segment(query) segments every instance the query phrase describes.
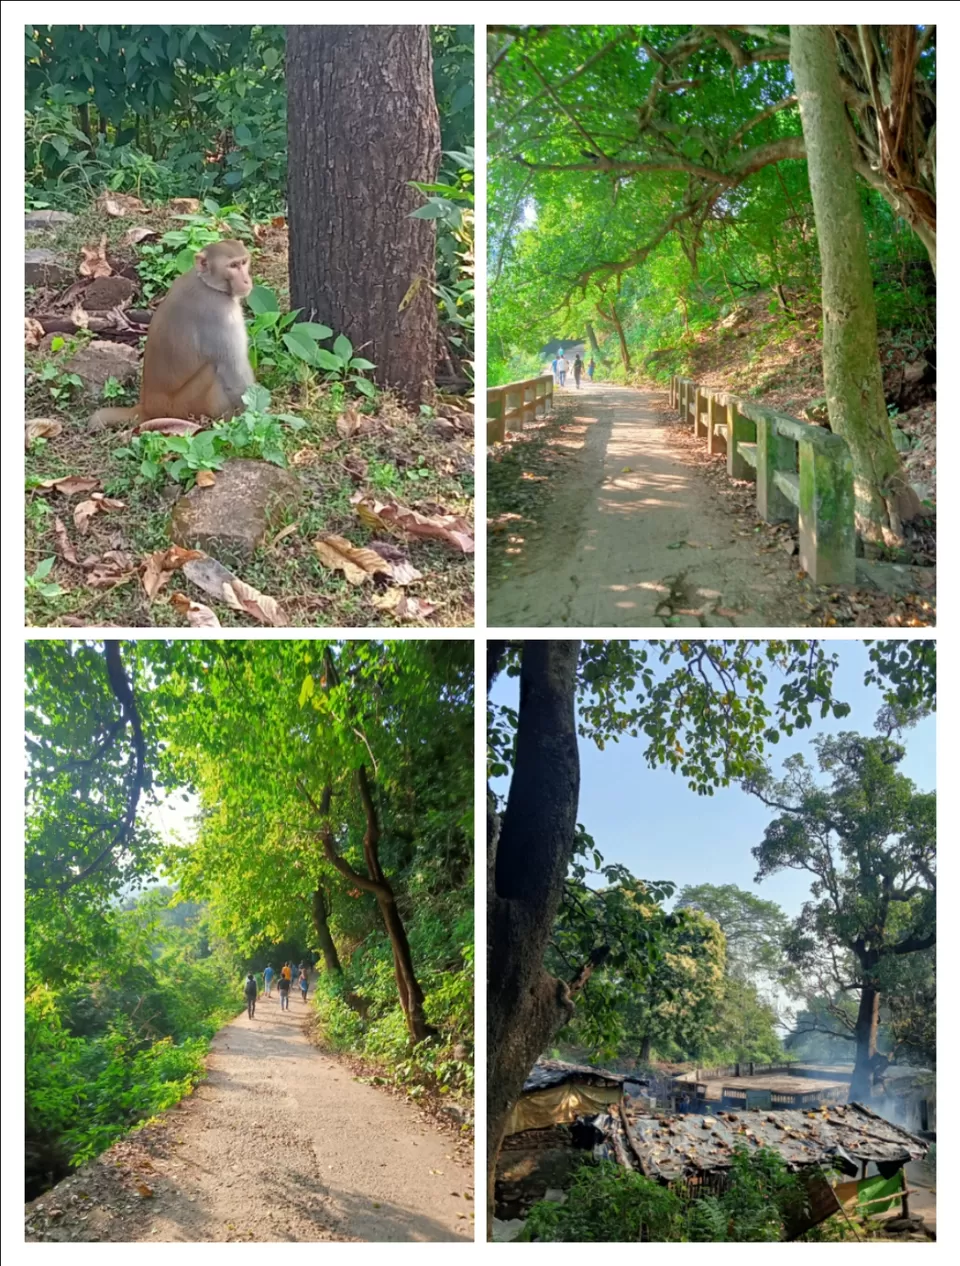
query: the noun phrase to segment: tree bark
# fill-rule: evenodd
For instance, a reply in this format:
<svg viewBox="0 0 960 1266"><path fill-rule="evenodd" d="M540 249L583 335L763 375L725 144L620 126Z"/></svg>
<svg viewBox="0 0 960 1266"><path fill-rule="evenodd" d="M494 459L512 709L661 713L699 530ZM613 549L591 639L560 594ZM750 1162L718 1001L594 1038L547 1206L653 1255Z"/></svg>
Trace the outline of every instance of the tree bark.
<svg viewBox="0 0 960 1266"><path fill-rule="evenodd" d="M500 821L488 800L488 904L487 1085L488 1235L492 1225L496 1165L508 1116L537 1057L572 1012L571 987L545 971L543 964L574 846L579 790L579 768L574 703L579 641L531 641L523 644L515 763L505 811ZM573 984L581 988L589 972L586 967Z"/></svg>
<svg viewBox="0 0 960 1266"><path fill-rule="evenodd" d="M608 312L604 311L598 302L597 309L599 315L613 324L619 340L621 359L625 373L631 373L631 360L629 350L615 301L611 300Z"/></svg>
<svg viewBox="0 0 960 1266"><path fill-rule="evenodd" d="M853 463L857 527L864 539L895 545L902 542L902 522L916 514L920 503L907 482L893 440L885 403L877 338L876 312L866 237L854 165L854 150L838 70L834 36L829 26L791 26L791 63L797 87L821 262L823 321L823 370L831 429L848 441Z"/></svg>
<svg viewBox="0 0 960 1266"><path fill-rule="evenodd" d="M410 216L424 201L408 181L436 182L440 158L440 129L433 87L431 45L427 25L288 26L286 53L289 173L288 207L291 306L350 338L356 353L374 362L376 383L394 389L412 405L432 401L437 355L437 310L434 296L436 235L435 222Z"/></svg>
<svg viewBox="0 0 960 1266"><path fill-rule="evenodd" d="M649 1035L645 1035L641 1041L640 1060L641 1064L645 1065L649 1064L651 1053L651 1039Z"/></svg>
<svg viewBox="0 0 960 1266"><path fill-rule="evenodd" d="M868 1103L872 1097L872 1075L877 1053L877 1038L880 996L876 988L865 983L862 988L855 1029L856 1043L855 1064L850 1087L849 1098L851 1102Z"/></svg>
<svg viewBox="0 0 960 1266"><path fill-rule="evenodd" d="M312 902L312 913L314 928L320 948L324 958L325 968L328 973L342 976L343 972L337 949L329 929L328 916L325 897L322 887L318 885L314 892Z"/></svg>

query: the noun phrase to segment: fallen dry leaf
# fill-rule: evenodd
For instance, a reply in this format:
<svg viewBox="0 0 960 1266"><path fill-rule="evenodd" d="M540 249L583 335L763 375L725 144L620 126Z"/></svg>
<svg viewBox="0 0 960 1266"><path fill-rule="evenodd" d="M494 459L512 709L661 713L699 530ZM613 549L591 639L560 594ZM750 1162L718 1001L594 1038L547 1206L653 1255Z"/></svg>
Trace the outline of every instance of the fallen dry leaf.
<svg viewBox="0 0 960 1266"><path fill-rule="evenodd" d="M67 530L62 520L58 516L54 521L54 532L59 554L66 561L74 565L78 565L78 561L74 547L68 535Z"/></svg>
<svg viewBox="0 0 960 1266"><path fill-rule="evenodd" d="M136 1185L138 1193L144 1198L151 1198L154 1194L153 1190L145 1183L139 1180Z"/></svg>
<svg viewBox="0 0 960 1266"><path fill-rule="evenodd" d="M336 425L338 433L343 439L348 440L357 435L362 435L370 432L375 426L373 419L359 413L355 407L349 406L337 419Z"/></svg>
<svg viewBox="0 0 960 1266"><path fill-rule="evenodd" d="M351 454L344 459L343 466L347 473L353 478L359 482L363 481L366 477L368 472L368 464L363 458L356 454Z"/></svg>
<svg viewBox="0 0 960 1266"><path fill-rule="evenodd" d="M213 486L216 482L215 474L211 471L207 470L200 470L197 475L195 482L197 487L203 488Z"/></svg>
<svg viewBox="0 0 960 1266"><path fill-rule="evenodd" d="M32 350L38 348L45 334L42 324L34 318L28 317L24 317L24 339L25 347Z"/></svg>
<svg viewBox="0 0 960 1266"><path fill-rule="evenodd" d="M408 561L391 564L392 575L395 582L400 585L406 585L411 584L423 578L423 574Z"/></svg>
<svg viewBox="0 0 960 1266"><path fill-rule="evenodd" d="M78 330L89 328L89 315L83 307L81 302L78 301L71 310L70 314L70 318L76 326Z"/></svg>
<svg viewBox="0 0 960 1266"><path fill-rule="evenodd" d="M474 549L472 530L466 520L459 516L447 515L426 516L395 502L381 502L372 497L356 494L350 499L357 509L358 516L367 526L400 532L406 535L424 539L437 539L458 549L465 554L473 553Z"/></svg>
<svg viewBox="0 0 960 1266"><path fill-rule="evenodd" d="M195 585L218 600L224 600L224 588L238 578L215 559L205 555L198 559L184 564L183 569L184 575Z"/></svg>
<svg viewBox="0 0 960 1266"><path fill-rule="evenodd" d="M134 195L112 191L105 191L96 198L95 206L98 211L112 218L118 218L136 212L147 211L146 207L142 200Z"/></svg>
<svg viewBox="0 0 960 1266"><path fill-rule="evenodd" d="M78 269L80 276L96 278L112 276L113 270L106 257L107 236L103 235L98 246L81 246L82 261Z"/></svg>
<svg viewBox="0 0 960 1266"><path fill-rule="evenodd" d="M171 574L189 562L206 557L201 551L190 550L177 546L172 546L165 550L157 551L144 558L141 569L141 581L148 600L152 601L163 585L167 583Z"/></svg>
<svg viewBox="0 0 960 1266"><path fill-rule="evenodd" d="M407 595L400 589L388 589L384 594L371 597L372 604L379 609L388 612L398 619L417 620L425 620L435 612L436 606L424 600Z"/></svg>
<svg viewBox="0 0 960 1266"><path fill-rule="evenodd" d="M344 538L335 534L318 538L313 543L315 551L323 564L332 570L341 570L349 584L360 585L377 574L392 575L392 568L375 550L356 546Z"/></svg>
<svg viewBox="0 0 960 1266"><path fill-rule="evenodd" d="M76 494L91 492L99 488L99 480L93 477L73 476L69 476L51 480L42 481L39 486L43 488L51 488L68 497Z"/></svg>
<svg viewBox="0 0 960 1266"><path fill-rule="evenodd" d="M25 421L25 447L29 448L30 444L37 438L54 438L62 434L63 424L59 420L47 418L38 418Z"/></svg>
<svg viewBox="0 0 960 1266"><path fill-rule="evenodd" d="M276 228L282 228L286 226L286 217L282 215L277 215L271 218L271 227Z"/></svg>
<svg viewBox="0 0 960 1266"><path fill-rule="evenodd" d="M200 201L195 198L182 197L170 199L167 205L171 212L183 214L194 214L200 211L201 207Z"/></svg>
<svg viewBox="0 0 960 1266"><path fill-rule="evenodd" d="M139 424L133 429L133 434L140 434L146 432L158 433L171 436L192 436L202 429L202 424L190 420L173 418L154 418Z"/></svg>
<svg viewBox="0 0 960 1266"><path fill-rule="evenodd" d="M273 549L283 540L292 535L299 529L299 522L295 522L286 526L277 533L272 542L270 548Z"/></svg>
<svg viewBox="0 0 960 1266"><path fill-rule="evenodd" d="M73 513L75 527L82 534L88 530L90 520L97 513L100 508L98 502L88 499L77 504Z"/></svg>
<svg viewBox="0 0 960 1266"><path fill-rule="evenodd" d="M170 605L187 620L191 627L204 628L221 628L220 622L212 609L204 605L193 601L181 592L175 592L170 599Z"/></svg>
<svg viewBox="0 0 960 1266"><path fill-rule="evenodd" d="M224 600L235 609L250 615L262 623L274 626L282 626L288 622L285 613L274 598L264 594L237 578L224 586Z"/></svg>
<svg viewBox="0 0 960 1266"><path fill-rule="evenodd" d="M159 235L157 230L144 226L133 226L126 232L121 240L121 246L129 246L138 244L143 241L150 239L155 238Z"/></svg>

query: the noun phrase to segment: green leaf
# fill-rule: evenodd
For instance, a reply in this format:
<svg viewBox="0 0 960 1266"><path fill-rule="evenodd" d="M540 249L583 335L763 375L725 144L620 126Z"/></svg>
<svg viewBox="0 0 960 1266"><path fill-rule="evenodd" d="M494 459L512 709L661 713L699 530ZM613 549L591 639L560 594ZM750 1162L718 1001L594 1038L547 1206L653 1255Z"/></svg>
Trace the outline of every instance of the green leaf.
<svg viewBox="0 0 960 1266"><path fill-rule="evenodd" d="M314 339L319 340L329 338L333 332L331 328L325 325L314 322L298 322L293 329L302 331Z"/></svg>
<svg viewBox="0 0 960 1266"><path fill-rule="evenodd" d="M363 358L353 358L349 363L349 368L360 370L371 370L376 368L375 364Z"/></svg>
<svg viewBox="0 0 960 1266"><path fill-rule="evenodd" d="M353 346L349 339L341 333L336 339L333 345L333 351L345 364L349 361L353 353Z"/></svg>
<svg viewBox="0 0 960 1266"><path fill-rule="evenodd" d="M269 70L273 70L278 65L281 56L278 49L270 47L264 50L263 58L265 67Z"/></svg>
<svg viewBox="0 0 960 1266"><path fill-rule="evenodd" d="M271 396L269 391L261 384L255 383L246 389L241 397L243 402L252 412L264 413L269 410Z"/></svg>
<svg viewBox="0 0 960 1266"><path fill-rule="evenodd" d="M312 339L307 335L297 332L296 326L282 336L284 344L293 355L307 363L315 366L319 364L318 355L320 350Z"/></svg>
<svg viewBox="0 0 960 1266"><path fill-rule="evenodd" d="M351 381L356 389L362 394L370 399L376 395L376 386L367 379L359 378L353 378Z"/></svg>
<svg viewBox="0 0 960 1266"><path fill-rule="evenodd" d="M271 312L279 313L279 306L276 294L273 290L265 286L256 285L247 298L248 305L253 313L259 316Z"/></svg>
<svg viewBox="0 0 960 1266"><path fill-rule="evenodd" d="M314 350L316 359L315 363L321 368L329 371L342 372L345 367L344 361L337 355L324 348L314 346Z"/></svg>
<svg viewBox="0 0 960 1266"><path fill-rule="evenodd" d="M430 202L425 205L417 209L410 213L410 218L421 218L427 220L437 220L444 216L447 212L446 208L439 204L434 202Z"/></svg>
<svg viewBox="0 0 960 1266"><path fill-rule="evenodd" d="M33 573L33 579L40 580L44 579L51 571L56 560L54 555L40 562Z"/></svg>

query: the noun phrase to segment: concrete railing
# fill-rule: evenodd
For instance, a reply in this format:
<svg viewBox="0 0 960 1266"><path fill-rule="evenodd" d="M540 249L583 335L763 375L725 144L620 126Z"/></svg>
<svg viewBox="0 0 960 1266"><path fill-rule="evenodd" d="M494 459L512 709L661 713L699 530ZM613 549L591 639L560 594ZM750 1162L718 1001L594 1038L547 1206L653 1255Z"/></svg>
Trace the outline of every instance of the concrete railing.
<svg viewBox="0 0 960 1266"><path fill-rule="evenodd" d="M487 388L487 443L504 442L509 423L519 423L511 429L522 430L527 419L550 411L552 407L554 379L550 373L529 379Z"/></svg>
<svg viewBox="0 0 960 1266"><path fill-rule="evenodd" d="M852 461L846 441L828 431L753 402L699 385L676 375L671 380L670 401L697 436L705 436L709 453L725 453L730 477L756 481L758 517L768 522L790 521L799 524L799 563L816 584L852 583L855 578L855 553L854 498Z"/></svg>

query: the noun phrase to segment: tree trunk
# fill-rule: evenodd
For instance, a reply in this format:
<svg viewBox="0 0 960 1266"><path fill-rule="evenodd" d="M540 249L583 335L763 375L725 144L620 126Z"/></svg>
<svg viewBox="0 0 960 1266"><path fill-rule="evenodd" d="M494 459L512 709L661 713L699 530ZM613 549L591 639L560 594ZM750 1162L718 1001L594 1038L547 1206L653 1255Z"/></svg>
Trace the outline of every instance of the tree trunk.
<svg viewBox="0 0 960 1266"><path fill-rule="evenodd" d="M875 303L860 197L853 161L853 143L837 68L837 54L832 27L791 26L791 62L799 101L822 271L823 341L822 360L831 429L848 441L853 463L857 527L864 539L896 545L902 541L902 521L914 516L920 503L907 483L892 435L886 408L877 340Z"/></svg>
<svg viewBox="0 0 960 1266"><path fill-rule="evenodd" d="M880 995L872 985L864 984L862 988L855 1030L856 1040L856 1056L849 1094L850 1102L868 1103L872 1097L872 1075L876 1053Z"/></svg>
<svg viewBox="0 0 960 1266"><path fill-rule="evenodd" d="M615 301L611 300L609 307L609 312L605 312L598 303L597 311L604 319L608 320L613 324L619 340L621 359L625 373L631 373L631 360L629 350Z"/></svg>
<svg viewBox="0 0 960 1266"><path fill-rule="evenodd" d="M591 352L596 361L600 361L600 350L592 321L586 321L586 330L591 349Z"/></svg>
<svg viewBox="0 0 960 1266"><path fill-rule="evenodd" d="M325 897L322 887L318 884L312 898L312 914L315 933L324 958L325 968L328 973L342 976L343 972L337 949L329 929L328 916Z"/></svg>
<svg viewBox="0 0 960 1266"><path fill-rule="evenodd" d="M429 27L419 25L288 26L286 53L289 176L288 203L290 288L292 306L350 338L356 353L376 363L374 378L380 386L395 388L409 404L432 402L437 352L437 310L434 296L436 236L434 221L410 216L424 201L408 181L436 182L440 158L439 119L434 95Z"/></svg>
<svg viewBox="0 0 960 1266"><path fill-rule="evenodd" d="M640 1062L644 1065L648 1065L651 1057L651 1039L649 1035L645 1035L642 1040L640 1054Z"/></svg>
<svg viewBox="0 0 960 1266"><path fill-rule="evenodd" d="M579 792L579 765L574 706L579 641L534 641L523 644L515 765L502 822L488 805L488 890L487 1085L488 1235L492 1226L496 1166L507 1118L538 1055L571 1015L570 988L544 970L543 963L573 851Z"/></svg>

